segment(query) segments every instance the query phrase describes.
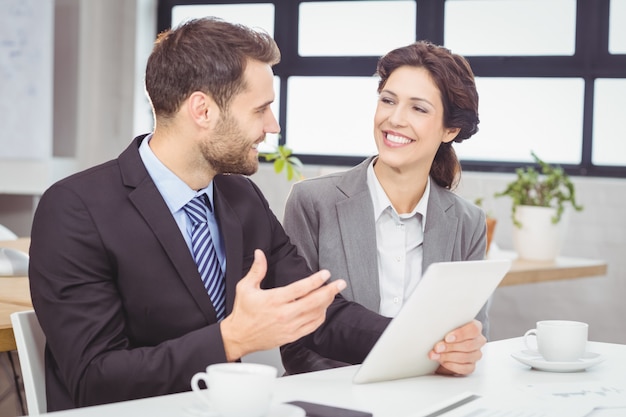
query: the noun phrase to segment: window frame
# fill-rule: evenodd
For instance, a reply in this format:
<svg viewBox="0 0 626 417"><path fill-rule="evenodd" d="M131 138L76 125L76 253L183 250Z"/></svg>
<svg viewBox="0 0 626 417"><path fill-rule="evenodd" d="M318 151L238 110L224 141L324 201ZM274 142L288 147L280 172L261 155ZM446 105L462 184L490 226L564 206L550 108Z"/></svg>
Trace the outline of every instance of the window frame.
<svg viewBox="0 0 626 417"><path fill-rule="evenodd" d="M575 51L572 56L465 56L477 77L575 77L584 79L584 99L581 164L561 164L568 174L578 176L626 178L626 166L608 166L594 165L592 161L594 82L597 78L626 78L626 55L613 55L608 52L610 0L576 0L576 26ZM302 57L298 55L298 20L300 4L309 1L334 1L328 0L239 0L235 3L273 3L275 7L275 30L274 37L281 50L282 58L280 63L274 67L274 73L281 81L279 121L282 128L280 144L288 143L288 130L286 125L288 77L293 76L372 76L379 57L371 56L327 57ZM415 39L425 39L437 44L444 44L445 0L414 0L416 4L416 28ZM183 0L159 0L157 14L157 28L160 33L171 25L172 7L179 5L215 4L233 4L235 1ZM518 161L489 161L461 160L463 171L496 172L512 172L521 165ZM322 155L297 155L304 164L352 166L362 161L362 157Z"/></svg>

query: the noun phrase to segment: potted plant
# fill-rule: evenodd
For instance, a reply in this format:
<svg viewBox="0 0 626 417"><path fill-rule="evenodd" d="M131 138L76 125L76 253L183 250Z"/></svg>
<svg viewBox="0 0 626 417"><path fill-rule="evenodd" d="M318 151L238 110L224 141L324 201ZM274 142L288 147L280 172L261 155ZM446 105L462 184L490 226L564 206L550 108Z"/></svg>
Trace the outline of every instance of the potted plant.
<svg viewBox="0 0 626 417"><path fill-rule="evenodd" d="M501 192L496 193L495 197L509 196L512 200L511 217L514 225L513 236L514 246L520 258L536 260L553 260L559 253L565 234L567 209L568 205L578 211L584 208L576 202L575 188L566 172L560 167L550 165L539 158L535 153L531 152L532 157L539 166L540 171L531 166L516 169L516 178Z"/></svg>
<svg viewBox="0 0 626 417"><path fill-rule="evenodd" d="M259 156L262 157L269 162L273 161L274 170L277 174L285 170L288 182L294 179L298 180L303 178L301 171L303 165L299 159L292 155L292 150L285 145L278 145L275 151L273 152L260 153Z"/></svg>

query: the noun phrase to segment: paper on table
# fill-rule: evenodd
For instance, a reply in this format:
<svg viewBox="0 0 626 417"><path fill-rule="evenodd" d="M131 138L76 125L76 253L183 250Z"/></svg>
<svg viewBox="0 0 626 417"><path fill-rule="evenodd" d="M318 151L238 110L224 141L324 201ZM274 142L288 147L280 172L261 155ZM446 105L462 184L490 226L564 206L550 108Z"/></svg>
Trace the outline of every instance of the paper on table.
<svg viewBox="0 0 626 417"><path fill-rule="evenodd" d="M584 383L565 383L555 384L551 383L535 384L531 384L524 387L526 391L542 399L575 405L590 406L596 408L623 408L626 415L626 387L622 386L615 386L614 384L597 382L586 382ZM594 413L593 416L601 414Z"/></svg>
<svg viewBox="0 0 626 417"><path fill-rule="evenodd" d="M578 405L572 408L569 404L539 402L532 404L519 402L507 403L493 399L495 398L484 397L471 393L464 393L451 398L433 407L411 415L406 417L527 417L584 417L589 415L593 411L593 407L582 407Z"/></svg>

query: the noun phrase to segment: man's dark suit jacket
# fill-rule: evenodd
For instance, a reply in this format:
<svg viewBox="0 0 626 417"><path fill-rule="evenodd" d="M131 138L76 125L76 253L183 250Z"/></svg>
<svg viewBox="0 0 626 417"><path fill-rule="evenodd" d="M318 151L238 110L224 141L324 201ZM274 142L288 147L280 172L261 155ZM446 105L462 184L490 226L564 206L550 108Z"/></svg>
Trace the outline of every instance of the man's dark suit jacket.
<svg viewBox="0 0 626 417"><path fill-rule="evenodd" d="M116 159L61 180L44 193L36 211L32 229L29 273L33 304L47 339L45 358L48 411L152 396L190 390L190 377L210 364L226 360L215 312L201 280L194 260L174 219L142 162L137 148L144 137L139 137ZM268 271L262 286L266 288L284 285L312 274L305 262L297 253L259 190L248 178L238 175L218 175L214 180L214 204L226 252L226 282L227 314L232 310L236 284L250 269L255 248L263 249L268 261ZM326 356L353 363L362 362L389 320L338 296L328 310L326 323L305 339L307 345Z"/></svg>

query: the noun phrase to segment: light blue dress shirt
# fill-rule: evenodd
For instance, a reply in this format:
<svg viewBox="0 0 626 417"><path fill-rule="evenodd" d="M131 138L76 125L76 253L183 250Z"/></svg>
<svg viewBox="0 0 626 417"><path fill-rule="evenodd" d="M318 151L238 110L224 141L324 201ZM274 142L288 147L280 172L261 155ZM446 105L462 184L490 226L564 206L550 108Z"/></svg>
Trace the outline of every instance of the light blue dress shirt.
<svg viewBox="0 0 626 417"><path fill-rule="evenodd" d="M208 225L211 235L221 267L222 271L225 271L225 254L223 242L219 229L213 208L213 181L205 188L197 191L192 189L183 181L164 165L154 154L149 145L152 135L151 133L141 142L139 150L140 156L148 172L172 214L192 254L191 239L192 224L183 208L191 199L202 194L206 194L210 203L210 208L207 206L207 213Z"/></svg>

